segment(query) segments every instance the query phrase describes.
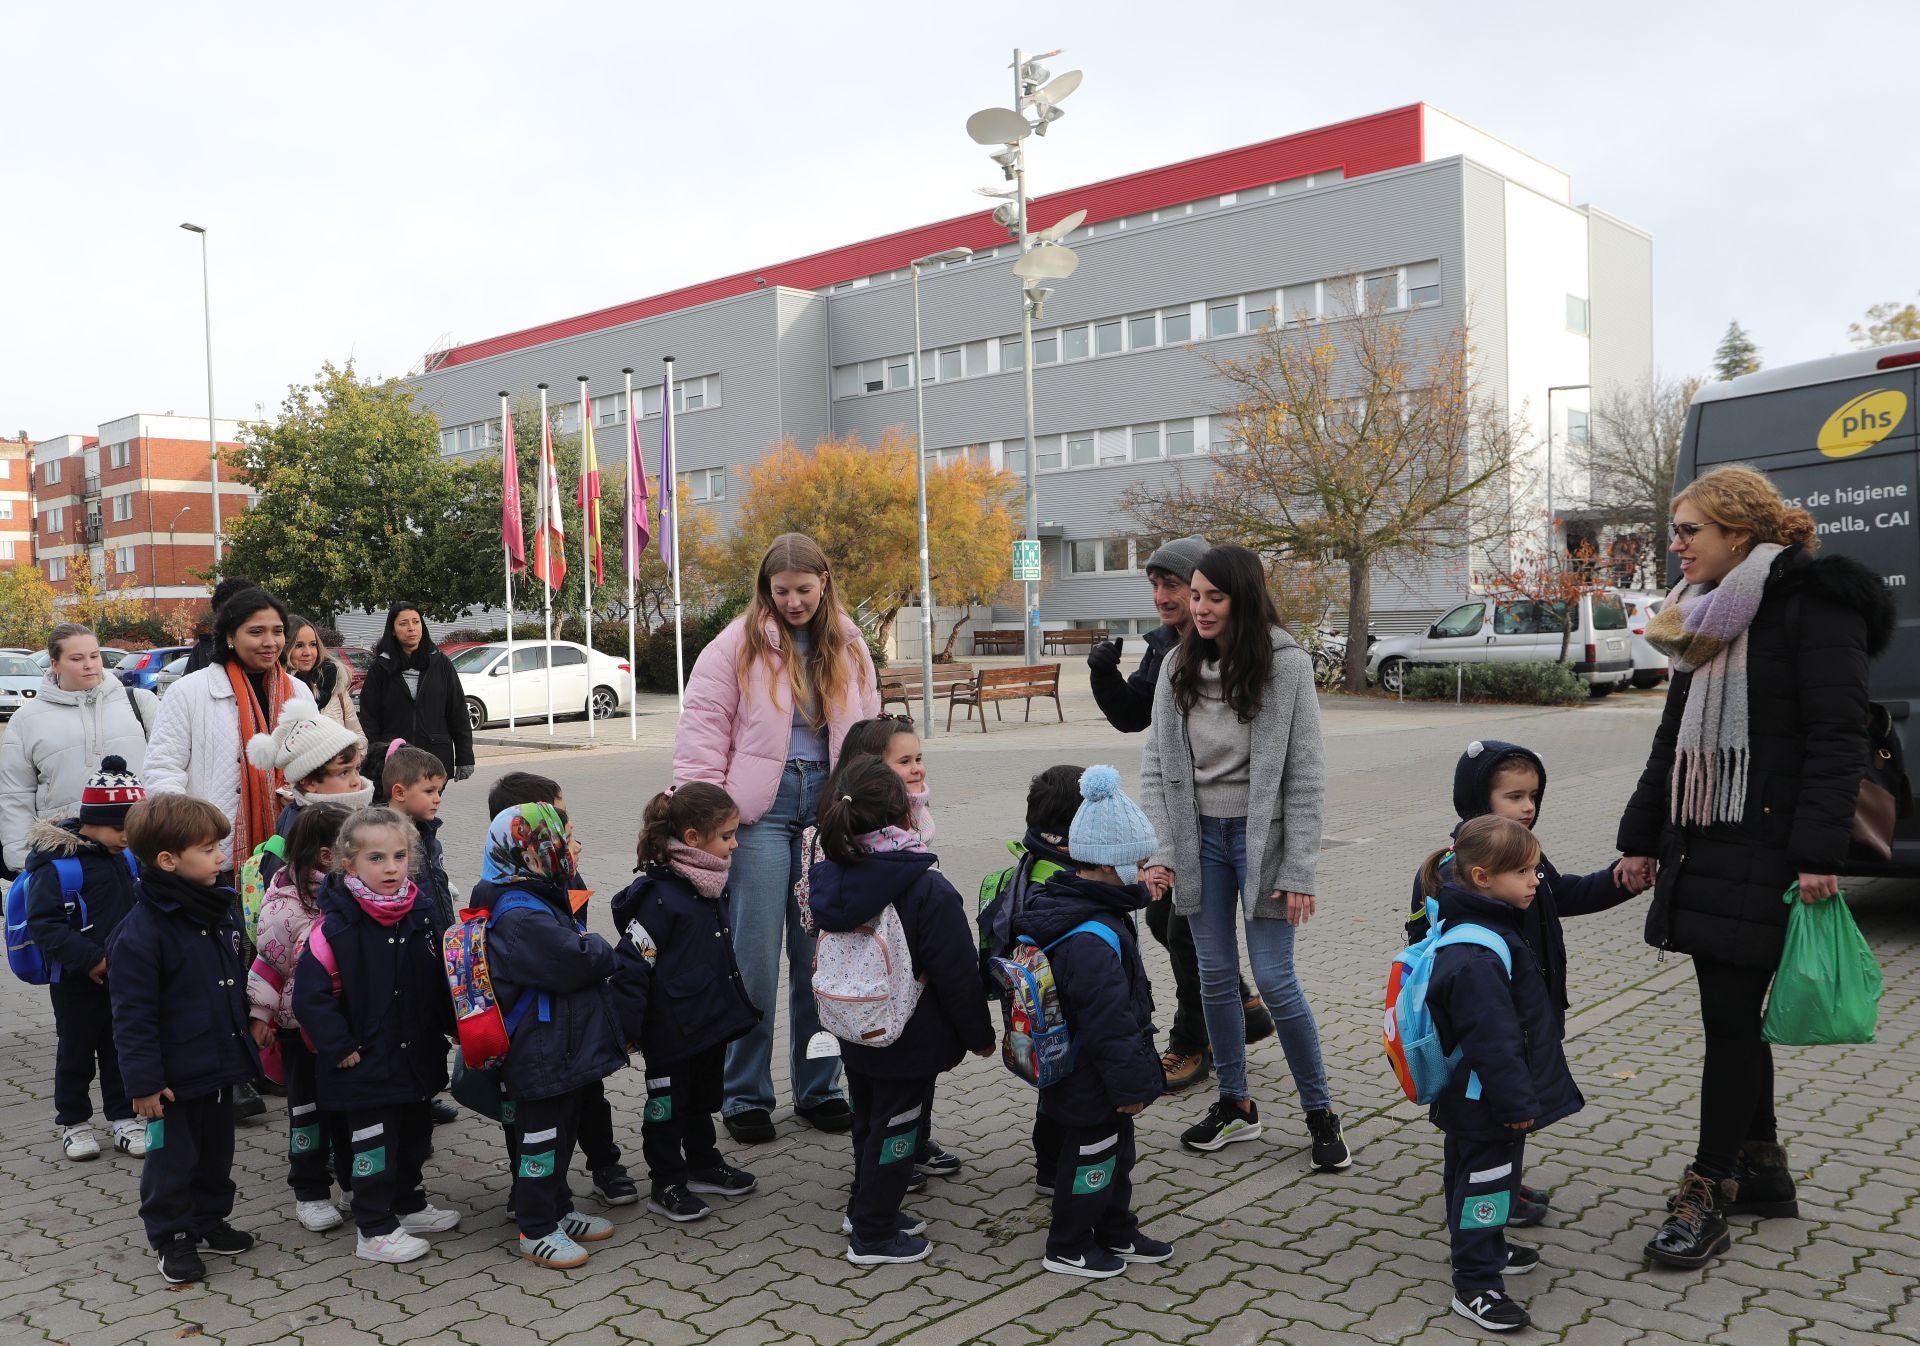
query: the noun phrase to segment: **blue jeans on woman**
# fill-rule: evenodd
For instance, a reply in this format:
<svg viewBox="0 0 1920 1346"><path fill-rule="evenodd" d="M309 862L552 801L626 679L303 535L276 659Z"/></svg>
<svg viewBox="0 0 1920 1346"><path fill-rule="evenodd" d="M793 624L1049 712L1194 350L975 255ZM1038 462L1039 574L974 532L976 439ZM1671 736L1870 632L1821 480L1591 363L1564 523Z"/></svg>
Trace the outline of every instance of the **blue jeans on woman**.
<svg viewBox="0 0 1920 1346"><path fill-rule="evenodd" d="M777 1016L775 1010L783 931L786 941L789 978L790 1077L796 1106L812 1107L839 1096L839 1057L807 1059L806 1044L820 1029L810 984L815 941L801 926L793 891L800 874L800 831L814 822L817 796L828 770L824 762L788 761L774 801L764 816L739 830L729 876L732 930L736 958L747 995L764 1016L754 1030L726 1046L723 1116L731 1116L750 1109L772 1110L775 1104L771 1064Z"/></svg>
<svg viewBox="0 0 1920 1346"><path fill-rule="evenodd" d="M1247 878L1245 817L1217 818L1200 816L1202 910L1189 918L1198 958L1204 1014L1213 1051L1221 1098L1248 1099L1243 1003L1239 990L1239 954L1237 936ZM1270 1013L1305 1111L1328 1109L1331 1104L1315 1019L1294 972L1294 927L1286 919L1246 919L1247 951L1253 982Z"/></svg>

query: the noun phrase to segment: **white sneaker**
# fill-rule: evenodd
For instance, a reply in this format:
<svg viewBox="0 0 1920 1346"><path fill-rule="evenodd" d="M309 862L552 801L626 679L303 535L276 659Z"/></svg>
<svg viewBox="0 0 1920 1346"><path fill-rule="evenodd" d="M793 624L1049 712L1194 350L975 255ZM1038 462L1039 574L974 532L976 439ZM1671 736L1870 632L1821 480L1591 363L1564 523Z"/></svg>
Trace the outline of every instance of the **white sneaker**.
<svg viewBox="0 0 1920 1346"><path fill-rule="evenodd" d="M402 1229L397 1229L384 1235L370 1238L363 1234L357 1235L356 1256L361 1259L376 1262L395 1264L410 1262L426 1255L431 1250L428 1243Z"/></svg>
<svg viewBox="0 0 1920 1346"><path fill-rule="evenodd" d="M73 1161L89 1161L98 1157L101 1152L98 1141L89 1122L62 1128L61 1142L66 1158Z"/></svg>
<svg viewBox="0 0 1920 1346"><path fill-rule="evenodd" d="M400 1229L414 1235L445 1232L455 1229L463 1218L459 1211L440 1209L430 1204L419 1211L399 1216Z"/></svg>
<svg viewBox="0 0 1920 1346"><path fill-rule="evenodd" d="M137 1118L117 1120L113 1124L113 1144L118 1151L134 1157L143 1157L146 1151L146 1123Z"/></svg>
<svg viewBox="0 0 1920 1346"><path fill-rule="evenodd" d="M333 1229L342 1224L342 1214L330 1200L301 1200L296 1202L296 1219L303 1228L313 1232L321 1232Z"/></svg>

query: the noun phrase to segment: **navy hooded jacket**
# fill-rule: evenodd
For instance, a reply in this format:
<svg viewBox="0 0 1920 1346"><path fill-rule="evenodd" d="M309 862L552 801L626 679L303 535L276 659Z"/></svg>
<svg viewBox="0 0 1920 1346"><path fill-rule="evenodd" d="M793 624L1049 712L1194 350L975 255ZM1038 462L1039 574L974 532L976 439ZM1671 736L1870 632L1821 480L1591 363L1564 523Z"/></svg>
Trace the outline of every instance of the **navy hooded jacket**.
<svg viewBox="0 0 1920 1346"><path fill-rule="evenodd" d="M924 983L923 995L900 1037L887 1047L842 1042L842 1061L847 1070L878 1078L925 1079L954 1068L967 1052L991 1048L996 1040L984 993L976 972L977 951L960 894L934 866L936 857L926 852L878 852L847 866L827 858L812 867L811 906L817 927L824 932L850 932L877 919L888 905L894 906L904 929L914 972Z"/></svg>
<svg viewBox="0 0 1920 1346"><path fill-rule="evenodd" d="M27 877L27 935L49 960L60 965L62 986L67 992L108 994L104 983L96 983L86 974L105 957L110 935L134 908L134 879L124 854L115 853L79 834L80 820L74 818L58 823L36 821L28 833L29 850L21 870ZM67 912L55 859L78 859L81 870L81 897L86 906L84 923L78 910Z"/></svg>
<svg viewBox="0 0 1920 1346"><path fill-rule="evenodd" d="M615 949L616 967L612 987L623 1041L640 1044L651 1071L667 1067L744 1036L763 1016L748 996L737 963L731 934L730 893L706 899L682 876L668 867L649 868L612 900L612 916L621 937Z"/></svg>
<svg viewBox="0 0 1920 1346"><path fill-rule="evenodd" d="M212 925L199 923L161 890L136 883L134 905L108 941L113 1032L123 1083L129 1097L144 1097L169 1088L180 1102L210 1095L223 1087L252 1079L259 1071L250 1031L246 991L247 962L243 959L244 933L233 901Z"/></svg>
<svg viewBox="0 0 1920 1346"><path fill-rule="evenodd" d="M426 1101L447 1086L448 1039L455 1030L452 1002L440 949L423 902L418 899L402 920L388 927L367 914L346 887L342 874L329 874L316 894L319 915L342 982L337 997L329 973L314 953L310 936L296 964L293 1001L295 1017L314 1046L317 1101L327 1111L363 1110ZM358 1064L340 1070L337 1063L358 1051Z"/></svg>
<svg viewBox="0 0 1920 1346"><path fill-rule="evenodd" d="M503 1013L516 1009L523 997L546 995L545 1018L536 999L515 1028L501 1078L507 1096L518 1101L553 1098L606 1078L628 1064L613 997L607 981L616 968L613 950L603 937L586 932L575 918L567 892L557 884L518 875L509 881L476 885L472 905L492 910L505 893L519 891L539 899L540 907L508 910L488 927L486 942L490 973Z"/></svg>
<svg viewBox="0 0 1920 1346"><path fill-rule="evenodd" d="M451 884L444 865L444 847L439 835L443 819L436 817L427 821L412 820L420 841L417 863L411 875L429 912L436 934L442 935L453 923L455 915Z"/></svg>
<svg viewBox="0 0 1920 1346"><path fill-rule="evenodd" d="M1563 1020L1552 1002L1543 972L1522 932L1521 910L1447 883L1438 898L1443 923L1469 922L1492 930L1506 941L1512 965L1510 975L1493 952L1475 945L1454 945L1437 950L1427 996L1443 1050L1461 1049L1464 1057L1445 1090L1430 1107L1430 1119L1449 1134L1489 1137L1511 1136L1507 1123L1531 1120L1534 1132L1581 1109L1585 1102L1567 1066L1562 1045ZM1483 1093L1477 1101L1465 1097L1472 1072L1479 1075Z"/></svg>
<svg viewBox="0 0 1920 1346"><path fill-rule="evenodd" d="M1075 1068L1065 1079L1041 1092L1045 1114L1068 1126L1097 1126L1110 1122L1119 1106L1150 1103L1164 1091L1165 1073L1154 1045L1153 999L1130 915L1147 906L1147 891L1138 884L1124 887L1095 882L1068 872L1053 875L1033 896L1015 923L1015 932L1044 947L1060 939L1047 953L1066 1022L1076 1046ZM1070 929L1091 919L1110 928L1120 940L1120 954L1091 933L1062 939Z"/></svg>
<svg viewBox="0 0 1920 1346"><path fill-rule="evenodd" d="M1524 914L1523 934L1545 976L1554 1008L1562 1020L1570 1003L1567 991L1567 960L1560 918L1604 912L1632 899L1634 895L1615 881L1612 866L1575 878L1562 877L1542 851L1538 864L1540 882L1534 901ZM1456 763L1453 792L1455 809L1462 823L1491 812L1490 803L1494 775L1501 766L1518 760L1532 766L1540 777L1540 798L1536 805L1535 826L1544 807L1547 776L1543 759L1520 745L1494 740L1483 740L1479 754L1463 753ZM1423 886L1416 872L1406 929L1409 943L1417 943L1428 934ZM1451 862L1442 869L1442 884L1452 880Z"/></svg>

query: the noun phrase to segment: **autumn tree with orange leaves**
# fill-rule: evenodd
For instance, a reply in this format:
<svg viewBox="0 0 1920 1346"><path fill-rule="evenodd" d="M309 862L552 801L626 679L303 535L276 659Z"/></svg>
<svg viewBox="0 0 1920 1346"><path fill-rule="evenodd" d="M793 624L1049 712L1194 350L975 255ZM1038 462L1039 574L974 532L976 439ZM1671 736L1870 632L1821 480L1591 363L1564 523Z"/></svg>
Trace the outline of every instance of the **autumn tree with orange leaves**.
<svg viewBox="0 0 1920 1346"><path fill-rule="evenodd" d="M802 532L814 538L831 558L841 598L884 642L901 610L915 600L919 587L916 471L913 438L891 430L871 449L854 437L823 441L803 452L789 440L745 472L744 503L731 541L734 573L753 574L767 545L782 532ZM965 604L991 593L1008 578L1017 521L1011 509L1016 484L1008 472L966 460L927 468L930 572L936 604Z"/></svg>

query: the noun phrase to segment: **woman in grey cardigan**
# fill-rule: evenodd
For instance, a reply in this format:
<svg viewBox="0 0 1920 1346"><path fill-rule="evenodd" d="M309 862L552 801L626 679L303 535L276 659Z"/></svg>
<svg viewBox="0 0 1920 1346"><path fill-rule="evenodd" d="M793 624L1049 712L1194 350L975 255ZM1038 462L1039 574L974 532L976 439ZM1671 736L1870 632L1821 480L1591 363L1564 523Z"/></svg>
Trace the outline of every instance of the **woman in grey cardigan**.
<svg viewBox="0 0 1920 1346"><path fill-rule="evenodd" d="M1206 1153L1261 1136L1257 1108L1249 1096L1239 994L1238 928L1244 915L1251 976L1272 1017L1307 1115L1315 1168L1341 1170L1353 1162L1332 1108L1315 1020L1294 972L1294 931L1312 916L1326 774L1310 656L1281 628L1258 556L1239 546L1221 546L1205 552L1191 577L1193 626L1167 658L1158 683L1142 768L1142 804L1168 848L1145 869L1144 880L1158 892L1179 878L1175 906L1189 920L1198 953L1204 1011L1214 1049L1220 1096L1204 1119L1181 1135L1186 1147Z"/></svg>

